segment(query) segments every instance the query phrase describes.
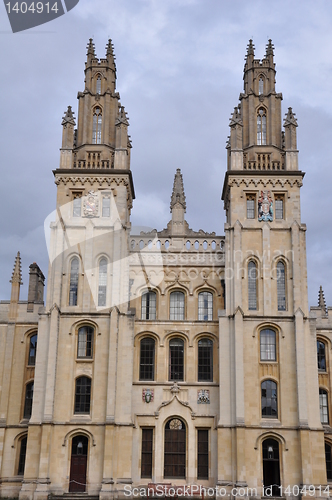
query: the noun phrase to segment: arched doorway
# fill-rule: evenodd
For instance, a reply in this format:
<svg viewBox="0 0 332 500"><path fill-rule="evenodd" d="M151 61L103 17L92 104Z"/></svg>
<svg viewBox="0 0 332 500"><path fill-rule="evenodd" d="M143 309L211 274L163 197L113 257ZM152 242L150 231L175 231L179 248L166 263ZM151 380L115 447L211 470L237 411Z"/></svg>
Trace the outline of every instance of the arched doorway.
<svg viewBox="0 0 332 500"><path fill-rule="evenodd" d="M88 437L80 435L76 436L72 439L71 460L70 475L69 492L86 492L86 476L87 466L88 444Z"/></svg>
<svg viewBox="0 0 332 500"><path fill-rule="evenodd" d="M166 423L165 430L164 460L164 478L186 478L186 427L184 422L178 418L172 418Z"/></svg>
<svg viewBox="0 0 332 500"><path fill-rule="evenodd" d="M280 472L279 449L279 443L275 439L269 438L264 440L262 445L263 457L263 473L264 495L265 496L273 497L280 496Z"/></svg>

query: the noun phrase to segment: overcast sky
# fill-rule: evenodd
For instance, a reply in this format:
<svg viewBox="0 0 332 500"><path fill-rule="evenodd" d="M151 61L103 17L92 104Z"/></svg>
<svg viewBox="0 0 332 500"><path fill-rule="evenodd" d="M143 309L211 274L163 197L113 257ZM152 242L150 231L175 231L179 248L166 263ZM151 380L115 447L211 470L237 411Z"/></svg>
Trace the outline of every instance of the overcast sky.
<svg viewBox="0 0 332 500"><path fill-rule="evenodd" d="M298 119L298 140L300 168L306 173L302 190L302 221L307 224L307 246L309 303L316 306L319 286L323 285L327 302L332 306L332 236L331 232L332 140L332 100L331 93L332 71L332 3L328 0L275 1L212 0L81 0L74 10L43 26L12 35L4 6L0 5L1 83L1 168L0 299L10 298L10 280L16 253L21 252L24 284L20 298L27 299L28 265L36 261L47 275L48 260L43 231L43 221L55 207L56 191L52 170L58 167L62 133L61 120L66 107L71 104L77 117L77 92L84 89L84 68L87 40L93 36L98 57L104 57L108 37L112 38L115 48L117 71L117 88L130 119L130 132L133 144L131 165L136 194L132 216L132 225L143 225L163 229L170 218L169 205L174 175L177 168L182 170L187 201L187 220L192 228L224 234L224 212L220 197L226 165L225 143L229 132L229 118L243 88L243 64L249 37L254 39L256 58L263 58L268 37L274 42L277 71L277 92L283 92L283 116L291 105Z"/></svg>

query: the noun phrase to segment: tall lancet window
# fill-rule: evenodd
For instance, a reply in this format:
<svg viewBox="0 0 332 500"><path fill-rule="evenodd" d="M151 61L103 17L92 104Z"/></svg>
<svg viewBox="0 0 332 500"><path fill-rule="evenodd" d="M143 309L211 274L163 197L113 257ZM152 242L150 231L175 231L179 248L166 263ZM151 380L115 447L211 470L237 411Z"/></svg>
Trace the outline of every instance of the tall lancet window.
<svg viewBox="0 0 332 500"><path fill-rule="evenodd" d="M264 109L260 108L258 112L257 119L257 144L260 145L266 145L266 113Z"/></svg>
<svg viewBox="0 0 332 500"><path fill-rule="evenodd" d="M264 83L263 78L260 78L259 81L259 95L262 95L264 92Z"/></svg>
<svg viewBox="0 0 332 500"><path fill-rule="evenodd" d="M93 118L93 141L92 139L93 144L100 144L101 142L101 138L102 118L102 113L101 108L97 107L96 107L94 111Z"/></svg>
<svg viewBox="0 0 332 500"><path fill-rule="evenodd" d="M69 301L69 305L72 306L76 306L77 304L78 285L79 269L79 262L77 257L73 258L71 262L70 276L70 280Z"/></svg>
<svg viewBox="0 0 332 500"><path fill-rule="evenodd" d="M97 94L101 94L101 78L99 75L96 82L96 92Z"/></svg>
<svg viewBox="0 0 332 500"><path fill-rule="evenodd" d="M102 307L106 306L106 300L107 278L107 261L104 257L100 260L99 267L99 277L98 298L98 306Z"/></svg>
<svg viewBox="0 0 332 500"><path fill-rule="evenodd" d="M248 309L251 310L257 310L257 267L255 262L251 260L248 264Z"/></svg>
<svg viewBox="0 0 332 500"><path fill-rule="evenodd" d="M285 266L283 262L279 261L277 265L277 292L278 310L281 311L285 311L286 309L286 279Z"/></svg>

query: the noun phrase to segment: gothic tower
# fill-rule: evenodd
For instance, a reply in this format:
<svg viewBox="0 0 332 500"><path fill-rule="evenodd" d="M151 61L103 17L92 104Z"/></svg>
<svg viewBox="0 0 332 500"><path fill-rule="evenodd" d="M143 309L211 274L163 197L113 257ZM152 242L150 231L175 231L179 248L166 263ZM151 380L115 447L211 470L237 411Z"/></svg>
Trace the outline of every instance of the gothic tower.
<svg viewBox="0 0 332 500"><path fill-rule="evenodd" d="M80 491L78 485L90 482L101 496L108 494L116 477L131 481L132 416L130 400L126 397L131 391L132 346L133 321L128 309L129 291L129 249L130 215L134 193L130 164L130 140L128 134L128 118L115 89L116 70L111 39L106 48L106 57L99 60L96 56L94 46L90 39L85 67L85 90L78 93L79 106L77 129L70 105L62 121L63 134L59 168L54 171L57 188L57 205L50 226L48 289L45 310L40 317L38 331L38 356L36 367L33 409L29 427L27 455L35 458L28 461L25 467L25 482L20 494L22 498L47 498L49 483L56 484L63 491ZM112 460L112 448L119 449L116 462ZM67 456L75 456L70 465L64 466ZM86 462L75 470L75 460ZM87 452L91 458L87 469Z"/></svg>
<svg viewBox="0 0 332 500"><path fill-rule="evenodd" d="M300 193L304 173L298 169L298 155L296 139L297 120L289 107L282 130L281 108L282 94L276 92L274 48L270 39L263 60L255 59L253 43L250 39L244 67L244 90L230 120L230 136L227 146L227 166L222 197L226 211L225 242L226 312L220 316L220 381L231 381L220 385L220 403L219 442L229 445L219 448L219 479L221 483L232 482L262 489L262 484L275 484L273 495L278 495L280 484L323 484L326 479L324 469L324 445L319 413L317 377L308 377L305 368L316 364L315 336L310 333L308 318L305 225L301 222Z"/></svg>

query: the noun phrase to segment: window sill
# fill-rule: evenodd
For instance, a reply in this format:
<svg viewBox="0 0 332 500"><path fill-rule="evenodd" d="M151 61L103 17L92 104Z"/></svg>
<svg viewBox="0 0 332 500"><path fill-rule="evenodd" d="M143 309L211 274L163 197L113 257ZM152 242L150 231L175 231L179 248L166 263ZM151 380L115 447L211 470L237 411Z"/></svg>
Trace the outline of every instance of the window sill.
<svg viewBox="0 0 332 500"><path fill-rule="evenodd" d="M95 360L92 358L85 358L81 357L83 358L76 358L75 361L78 362L92 363Z"/></svg>
<svg viewBox="0 0 332 500"><path fill-rule="evenodd" d="M281 426L281 423L279 419L271 417L261 417L263 418L260 423L262 427L268 427Z"/></svg>

